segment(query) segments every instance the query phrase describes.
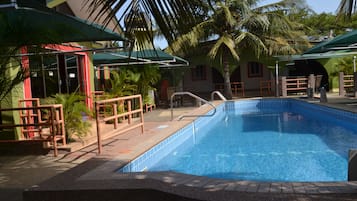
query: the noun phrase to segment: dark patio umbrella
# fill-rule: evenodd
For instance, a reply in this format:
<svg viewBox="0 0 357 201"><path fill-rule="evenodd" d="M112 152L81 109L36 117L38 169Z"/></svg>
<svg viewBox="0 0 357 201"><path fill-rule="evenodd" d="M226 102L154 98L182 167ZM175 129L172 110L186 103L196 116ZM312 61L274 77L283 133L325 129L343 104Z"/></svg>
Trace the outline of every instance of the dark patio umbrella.
<svg viewBox="0 0 357 201"><path fill-rule="evenodd" d="M106 41L111 40L122 41L126 39L124 37L100 26L75 17L59 13L46 7L35 1L18 1L14 3L0 4L0 46L16 46L38 44L44 44L70 42L97 41Z"/></svg>
<svg viewBox="0 0 357 201"><path fill-rule="evenodd" d="M356 48L355 46L357 45L357 30L355 30L345 34L337 36L331 40L320 43L309 49L305 52L303 53L305 54L322 53L327 52L331 50L336 50Z"/></svg>

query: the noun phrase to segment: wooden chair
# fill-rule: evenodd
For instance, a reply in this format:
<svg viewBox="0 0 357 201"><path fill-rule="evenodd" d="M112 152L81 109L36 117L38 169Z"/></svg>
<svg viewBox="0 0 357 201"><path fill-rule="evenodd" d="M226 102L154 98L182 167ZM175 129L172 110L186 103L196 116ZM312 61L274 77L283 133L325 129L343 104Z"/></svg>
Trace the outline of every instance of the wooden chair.
<svg viewBox="0 0 357 201"><path fill-rule="evenodd" d="M232 92L234 95L239 95L237 94L241 93L243 98L245 95L244 86L244 82L231 82L231 86Z"/></svg>
<svg viewBox="0 0 357 201"><path fill-rule="evenodd" d="M273 80L260 80L260 95L262 96L267 95L269 95L267 96L272 95L272 86Z"/></svg>

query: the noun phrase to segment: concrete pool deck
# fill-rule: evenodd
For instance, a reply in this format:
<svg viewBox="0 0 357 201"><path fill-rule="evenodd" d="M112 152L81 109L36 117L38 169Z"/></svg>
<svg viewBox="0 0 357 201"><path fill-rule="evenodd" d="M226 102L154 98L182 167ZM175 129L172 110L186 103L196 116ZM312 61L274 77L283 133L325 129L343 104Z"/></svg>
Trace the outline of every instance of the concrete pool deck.
<svg viewBox="0 0 357 201"><path fill-rule="evenodd" d="M145 132L142 136L137 128L122 135L115 136L105 141L102 155L96 155L96 145L89 146L80 150L55 158L51 155L45 156L28 156L18 157L12 156L0 157L0 200L20 201L22 189L26 189L24 195L24 201L39 200L106 200L244 200L349 200L357 200L357 182L340 182L308 183L258 182L219 180L181 174L172 172L154 173L112 174L118 167L140 154L192 120L193 119L184 119L180 121L170 121L170 110L156 110L145 114ZM357 112L357 99L335 96L328 94L329 102L324 104L346 110ZM179 111L175 109L175 115L192 112L193 108L184 108L185 110ZM202 107L193 112L204 113L210 107Z"/></svg>

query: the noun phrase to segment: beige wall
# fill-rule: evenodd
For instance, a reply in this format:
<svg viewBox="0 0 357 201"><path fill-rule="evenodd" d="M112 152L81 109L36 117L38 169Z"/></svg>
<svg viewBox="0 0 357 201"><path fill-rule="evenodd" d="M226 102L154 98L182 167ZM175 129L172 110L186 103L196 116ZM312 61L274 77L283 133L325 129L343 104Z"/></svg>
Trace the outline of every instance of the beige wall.
<svg viewBox="0 0 357 201"><path fill-rule="evenodd" d="M212 71L210 67L206 67L206 74L207 72L206 80L192 80L192 76L191 69L187 71L186 72L184 76L183 87L184 91L194 92L203 93L209 92L213 91L214 87L212 81Z"/></svg>
<svg viewBox="0 0 357 201"><path fill-rule="evenodd" d="M205 80L200 80L196 81L192 80L192 75L191 70L186 71L184 78L183 86L184 91L189 91L195 93L208 93L213 92L215 88L212 77L212 71L211 67L207 67L207 79ZM243 61L240 65L240 67L241 81L244 82L245 88L245 90L258 91L260 90L260 80L269 80L274 79L274 76L273 76L271 71L264 64L263 71L263 76L261 77L257 77L249 78L248 75L248 63L247 61Z"/></svg>
<svg viewBox="0 0 357 201"><path fill-rule="evenodd" d="M257 77L249 78L248 75L248 62L242 62L240 70L241 70L241 80L244 82L245 86L245 90L260 90L260 80L268 80L273 79L273 77L270 70L264 65L263 70L263 76L261 77Z"/></svg>

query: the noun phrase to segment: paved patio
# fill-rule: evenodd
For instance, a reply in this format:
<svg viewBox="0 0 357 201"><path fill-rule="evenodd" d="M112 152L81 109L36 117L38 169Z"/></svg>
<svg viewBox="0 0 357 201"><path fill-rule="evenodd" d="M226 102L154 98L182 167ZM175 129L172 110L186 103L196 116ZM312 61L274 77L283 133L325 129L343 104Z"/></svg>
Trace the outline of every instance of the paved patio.
<svg viewBox="0 0 357 201"><path fill-rule="evenodd" d="M68 170L73 168L89 160L89 159L100 158L100 160L109 160L115 157L119 154L123 154L128 153L136 147L139 141L140 143L146 142L154 136L153 128L162 125L175 124L169 120L171 120L171 113L170 109L158 109L144 114L145 124L145 134L142 135L139 128L130 131L124 134L116 136L104 141L103 154L98 157L97 150L97 146L95 143L87 147L83 148L82 143L77 142L72 144L69 148L73 152L60 151L59 156L54 158L52 153L48 153L45 155L39 155L35 154L29 155L0 155L0 201L22 201L22 193L24 189L29 188ZM174 113L174 118L187 114L197 108L188 107L183 108L175 108ZM91 136L84 140L87 143L93 143L96 139L96 128L93 124Z"/></svg>
<svg viewBox="0 0 357 201"><path fill-rule="evenodd" d="M121 200L180 200L297 200L301 201L318 200L357 200L357 183L353 182L335 183L267 183L236 181L236 182L212 179L201 177L195 177L169 172L162 174L149 173L129 174L124 176L109 174L113 170L107 170L103 172L103 168L116 168L138 155L169 135L173 132L193 120L186 118L180 121L170 121L170 110L157 110L145 114L145 133L141 135L139 128L111 138L105 141L102 155L97 155L97 148L95 144L70 153L62 153L56 158L51 155L9 156L0 156L0 200L15 201L22 201L22 191L30 187L30 191L26 191L26 200L118 200L118 189L120 190ZM323 104L351 111L357 112L357 98L341 98L333 94L328 94L328 102ZM210 107L202 107L198 109L190 108L175 108L174 113L175 117L183 114L204 113ZM59 190L55 194L52 190ZM320 104L316 99L316 104Z"/></svg>

